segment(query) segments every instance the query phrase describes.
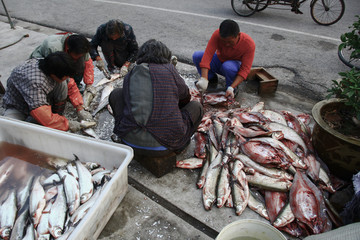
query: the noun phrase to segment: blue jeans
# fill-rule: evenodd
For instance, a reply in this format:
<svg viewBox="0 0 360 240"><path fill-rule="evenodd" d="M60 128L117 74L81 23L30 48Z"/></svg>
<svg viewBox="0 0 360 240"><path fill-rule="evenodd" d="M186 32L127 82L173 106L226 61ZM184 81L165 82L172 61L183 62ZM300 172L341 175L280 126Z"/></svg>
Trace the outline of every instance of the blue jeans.
<svg viewBox="0 0 360 240"><path fill-rule="evenodd" d="M218 58L216 53L215 53L210 64L210 69L208 74L208 78L211 79L216 73L221 75L225 77L226 81L226 87L229 87L234 81L236 77L241 65L241 61L235 60L229 60L222 63ZM200 75L201 75L200 63L202 59L204 52L205 51L195 51L193 55L193 62L195 65Z"/></svg>

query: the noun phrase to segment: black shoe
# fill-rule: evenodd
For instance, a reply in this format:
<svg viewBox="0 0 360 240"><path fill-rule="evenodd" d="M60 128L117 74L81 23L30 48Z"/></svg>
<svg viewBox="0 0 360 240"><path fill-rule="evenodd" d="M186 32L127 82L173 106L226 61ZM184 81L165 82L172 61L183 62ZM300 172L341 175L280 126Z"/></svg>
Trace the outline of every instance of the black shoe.
<svg viewBox="0 0 360 240"><path fill-rule="evenodd" d="M216 73L215 73L213 77L210 79L209 78L209 83L217 84L218 82L218 77Z"/></svg>
<svg viewBox="0 0 360 240"><path fill-rule="evenodd" d="M217 89L218 81L218 77L216 73L211 79L209 79L208 89L212 90L213 89Z"/></svg>
<svg viewBox="0 0 360 240"><path fill-rule="evenodd" d="M111 136L111 140L116 143L122 143L122 142L121 138L117 135L116 134L112 134Z"/></svg>
<svg viewBox="0 0 360 240"><path fill-rule="evenodd" d="M296 14L302 14L304 13L300 11L297 7L294 7L290 10Z"/></svg>

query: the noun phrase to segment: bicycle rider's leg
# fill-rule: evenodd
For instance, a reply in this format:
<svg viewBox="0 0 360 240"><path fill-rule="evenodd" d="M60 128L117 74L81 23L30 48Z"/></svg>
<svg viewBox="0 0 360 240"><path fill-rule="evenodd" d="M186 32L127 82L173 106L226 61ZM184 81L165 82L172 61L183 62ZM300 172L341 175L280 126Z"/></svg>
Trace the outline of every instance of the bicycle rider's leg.
<svg viewBox="0 0 360 240"><path fill-rule="evenodd" d="M296 13L297 14L303 14L299 9L300 5L299 0L293 0L292 5L291 4L292 8L291 11Z"/></svg>

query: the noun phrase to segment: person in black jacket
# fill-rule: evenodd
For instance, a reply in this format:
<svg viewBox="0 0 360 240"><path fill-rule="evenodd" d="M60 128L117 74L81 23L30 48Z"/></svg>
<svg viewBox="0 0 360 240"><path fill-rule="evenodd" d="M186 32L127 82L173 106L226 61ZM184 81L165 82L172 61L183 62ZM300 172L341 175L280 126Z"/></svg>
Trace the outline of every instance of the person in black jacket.
<svg viewBox="0 0 360 240"><path fill-rule="evenodd" d="M106 61L108 70L113 73L117 70L116 67L120 68L120 72L121 76L125 76L127 74L130 63L135 62L136 55L139 47L133 30L131 26L117 19L115 19L107 22L107 23L100 25L97 29L96 33L93 37L90 43L91 47L90 53L92 60L96 60L96 66L100 69L105 68L105 65L97 50L98 46L100 46Z"/></svg>

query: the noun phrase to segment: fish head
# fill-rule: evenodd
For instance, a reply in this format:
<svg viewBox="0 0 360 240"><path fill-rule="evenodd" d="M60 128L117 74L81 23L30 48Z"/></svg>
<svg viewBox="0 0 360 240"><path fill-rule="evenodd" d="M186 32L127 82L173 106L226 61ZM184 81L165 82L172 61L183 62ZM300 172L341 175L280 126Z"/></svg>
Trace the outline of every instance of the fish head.
<svg viewBox="0 0 360 240"><path fill-rule="evenodd" d="M222 207L225 203L225 200L223 198L219 197L217 199L217 205L218 207Z"/></svg>
<svg viewBox="0 0 360 240"><path fill-rule="evenodd" d="M2 239L9 239L11 232L11 228L9 227L2 227L4 228L0 228L0 235Z"/></svg>
<svg viewBox="0 0 360 240"><path fill-rule="evenodd" d="M204 200L204 206L206 210L211 210L212 204L213 206L214 200L212 198L208 198Z"/></svg>
<svg viewBox="0 0 360 240"><path fill-rule="evenodd" d="M80 200L81 204L85 203L86 202L91 198L92 194L92 192L90 193L88 193L81 195Z"/></svg>
<svg viewBox="0 0 360 240"><path fill-rule="evenodd" d="M274 139L280 140L284 139L284 133L283 135L282 131L273 131L271 135Z"/></svg>
<svg viewBox="0 0 360 240"><path fill-rule="evenodd" d="M241 214L244 210L244 206L242 205L237 205L236 208L236 213L237 215L241 215Z"/></svg>
<svg viewBox="0 0 360 240"><path fill-rule="evenodd" d="M46 235L41 235L37 237L37 240L49 240L50 239L50 235L48 234L44 234Z"/></svg>
<svg viewBox="0 0 360 240"><path fill-rule="evenodd" d="M50 230L51 235L55 238L59 238L63 233L62 234L62 229L59 227L55 227Z"/></svg>

